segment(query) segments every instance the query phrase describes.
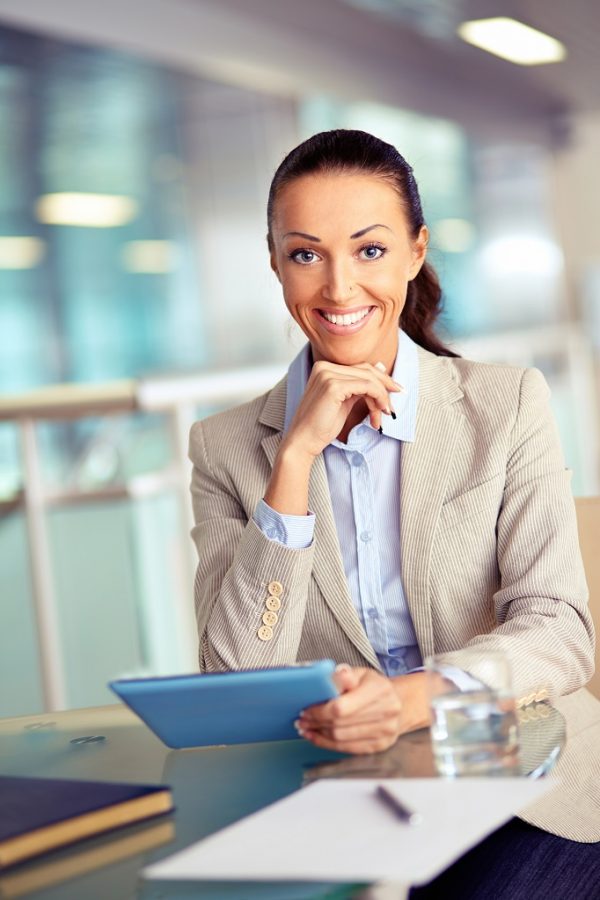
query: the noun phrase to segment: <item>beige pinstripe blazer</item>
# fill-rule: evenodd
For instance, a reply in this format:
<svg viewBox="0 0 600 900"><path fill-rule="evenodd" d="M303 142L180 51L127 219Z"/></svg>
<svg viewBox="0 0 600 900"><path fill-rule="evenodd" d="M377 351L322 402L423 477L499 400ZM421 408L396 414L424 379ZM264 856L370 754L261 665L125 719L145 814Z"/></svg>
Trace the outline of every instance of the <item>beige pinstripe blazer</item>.
<svg viewBox="0 0 600 900"><path fill-rule="evenodd" d="M593 634L570 486L548 402L548 389L540 372L439 357L419 348L420 385L415 443L403 445L399 490L402 515L399 557L405 592L423 657L433 652L451 654L468 645L482 650L502 649L512 661L514 688L522 705L549 695L567 717L570 743L558 770L565 784L523 818L558 834L582 841L600 840L600 756L580 756L592 737L600 747L600 704L581 688L593 670ZM314 461L308 500L317 517L312 547L295 551L266 538L250 518L266 487L281 439L286 399L286 379L266 395L245 405L196 423L191 431L192 497L196 524L192 532L199 556L195 593L202 671L272 666L324 657L356 665L380 667L349 596L330 500L324 459ZM284 587L272 640L258 638L269 582L276 580ZM590 775L586 791L575 790L575 779Z"/></svg>

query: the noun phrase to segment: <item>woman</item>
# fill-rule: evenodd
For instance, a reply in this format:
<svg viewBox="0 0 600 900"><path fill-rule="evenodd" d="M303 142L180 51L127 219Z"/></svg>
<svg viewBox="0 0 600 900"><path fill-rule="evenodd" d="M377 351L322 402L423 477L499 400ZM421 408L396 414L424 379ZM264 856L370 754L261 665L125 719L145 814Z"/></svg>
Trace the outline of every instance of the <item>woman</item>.
<svg viewBox="0 0 600 900"><path fill-rule="evenodd" d="M377 752L391 746L399 735L428 723L422 659L432 652L452 653L465 646L506 652L512 664L515 691L521 705L574 692L588 681L593 667L593 636L570 489L543 378L537 371L479 364L459 359L432 332L440 307L440 285L426 261L428 235L412 170L394 147L359 131L334 131L313 136L290 153L275 173L268 202L268 239L272 268L281 283L286 306L309 340L284 379L264 397L196 424L192 431L194 538L200 555L195 590L202 670L208 671L273 666L327 656L346 666L337 675L342 697L304 712L298 723L299 732L319 746L351 753ZM584 827L556 821L548 807L537 823L581 840L600 840L600 822Z"/></svg>

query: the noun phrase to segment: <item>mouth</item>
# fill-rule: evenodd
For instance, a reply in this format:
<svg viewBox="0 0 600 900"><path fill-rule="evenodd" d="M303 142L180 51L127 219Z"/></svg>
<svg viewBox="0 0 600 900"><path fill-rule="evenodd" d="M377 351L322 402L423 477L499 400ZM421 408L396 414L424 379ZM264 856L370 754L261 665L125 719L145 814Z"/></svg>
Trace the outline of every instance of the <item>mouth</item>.
<svg viewBox="0 0 600 900"><path fill-rule="evenodd" d="M353 333L361 329L368 321L375 310L375 306L367 306L352 310L348 310L342 314L333 312L326 309L315 309L314 312L318 317L321 325L329 332L337 334L346 334Z"/></svg>

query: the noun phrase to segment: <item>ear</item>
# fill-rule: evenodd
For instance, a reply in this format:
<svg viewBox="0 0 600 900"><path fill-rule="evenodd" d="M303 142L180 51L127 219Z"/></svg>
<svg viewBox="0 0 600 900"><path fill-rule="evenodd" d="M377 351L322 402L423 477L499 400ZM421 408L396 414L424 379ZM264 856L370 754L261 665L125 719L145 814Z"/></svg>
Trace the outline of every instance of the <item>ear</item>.
<svg viewBox="0 0 600 900"><path fill-rule="evenodd" d="M411 281L415 278L419 272L426 258L429 240L429 231L426 225L422 225L418 235L413 244L412 251L412 258L409 275Z"/></svg>
<svg viewBox="0 0 600 900"><path fill-rule="evenodd" d="M281 284L281 279L278 266L277 264L274 250L271 250L270 255L270 266L272 270L275 274Z"/></svg>

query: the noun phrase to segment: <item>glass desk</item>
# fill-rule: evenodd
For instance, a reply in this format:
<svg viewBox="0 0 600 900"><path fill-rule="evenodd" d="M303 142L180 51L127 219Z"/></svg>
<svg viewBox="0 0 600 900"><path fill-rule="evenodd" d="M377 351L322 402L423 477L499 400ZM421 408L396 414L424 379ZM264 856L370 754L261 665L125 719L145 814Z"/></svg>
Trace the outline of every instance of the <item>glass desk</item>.
<svg viewBox="0 0 600 900"><path fill-rule="evenodd" d="M137 825L53 853L0 874L0 897L27 896L50 900L187 900L192 898L250 900L308 900L359 897L367 886L331 884L170 882L144 881L138 876L141 868L279 799L318 777L426 777L435 775L427 728L402 737L388 752L355 758L321 750L302 740L186 750L169 750L124 706L109 706L0 720L0 774L170 784L177 810L172 816ZM566 741L564 720L558 712L543 702L521 712L521 764L523 773L535 777L550 771Z"/></svg>

